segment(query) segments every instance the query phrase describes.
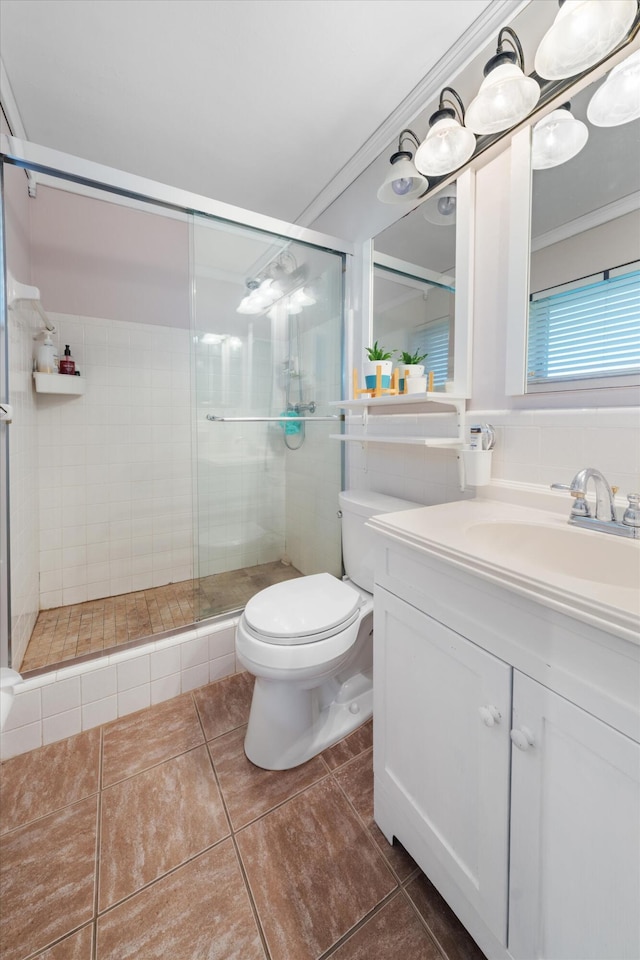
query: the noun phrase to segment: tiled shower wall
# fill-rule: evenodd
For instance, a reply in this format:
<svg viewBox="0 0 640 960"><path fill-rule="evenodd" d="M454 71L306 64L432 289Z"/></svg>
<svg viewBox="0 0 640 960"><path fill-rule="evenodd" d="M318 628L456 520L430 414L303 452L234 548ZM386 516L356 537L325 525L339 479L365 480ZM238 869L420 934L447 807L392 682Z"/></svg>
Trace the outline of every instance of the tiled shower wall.
<svg viewBox="0 0 640 960"><path fill-rule="evenodd" d="M10 443L11 535L10 547L12 592L11 597L11 627L13 662L20 665L39 611L39 582L37 560L39 543L38 510L39 499L38 454L35 396L32 385L32 357L34 344L33 335L43 327L34 311L29 308L8 310L9 354L9 383L14 413L9 435Z"/></svg>
<svg viewBox="0 0 640 960"><path fill-rule="evenodd" d="M210 344L202 342L197 343L195 378L197 413L197 504L199 575L204 576L278 560L285 553L285 458L279 428L274 423L218 422L207 421L206 414L229 417L264 415L280 403L281 388L276 382L280 345L277 340L254 339L251 332L247 337L225 338L223 342Z"/></svg>
<svg viewBox="0 0 640 960"><path fill-rule="evenodd" d="M37 395L40 526L40 602L43 609L144 589L192 577L193 570L189 330L97 318L50 314L57 327L60 354L67 343L87 386L84 396Z"/></svg>
<svg viewBox="0 0 640 960"><path fill-rule="evenodd" d="M329 437L340 432L339 422L305 423L305 440L299 450L286 450L287 495L286 500L287 535L287 554L294 566L308 575L324 572L342 576L341 533L338 517L338 492L341 488L342 475L340 442ZM342 395L340 347L340 316L336 315L329 319L309 324L300 337L299 372L302 402L316 402L316 416L337 415L343 411L328 405L330 401L339 399ZM294 389L291 402L298 402L299 392ZM291 447L299 443L295 434L290 439ZM326 283L332 279L327 273Z"/></svg>
<svg viewBox="0 0 640 960"><path fill-rule="evenodd" d="M620 496L640 489L640 415L637 407L513 411L511 410L474 410L467 413L467 424L490 422L496 429L496 444L492 460L491 480L538 485L545 489L555 482L569 483L580 468L590 466L600 469L611 483L620 487ZM458 484L456 451L430 448L377 445L363 446L350 442L348 479L353 486L403 497L427 504L451 501L476 494L473 487L461 494ZM375 418L380 433L424 435L455 435L453 417L445 413L421 417Z"/></svg>

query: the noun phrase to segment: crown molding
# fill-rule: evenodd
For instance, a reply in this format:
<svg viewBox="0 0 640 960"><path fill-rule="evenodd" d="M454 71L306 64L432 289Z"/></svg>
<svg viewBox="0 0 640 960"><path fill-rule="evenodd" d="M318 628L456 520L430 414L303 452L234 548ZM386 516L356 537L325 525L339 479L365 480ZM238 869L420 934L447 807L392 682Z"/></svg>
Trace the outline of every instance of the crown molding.
<svg viewBox="0 0 640 960"><path fill-rule="evenodd" d="M307 226L315 221L380 155L397 136L400 130L410 125L431 100L436 100L442 88L477 55L479 49L490 40L497 31L521 9L528 5L528 0L494 0L456 42L455 47L443 56L326 186L320 192L295 221L297 225Z"/></svg>
<svg viewBox="0 0 640 960"><path fill-rule="evenodd" d="M532 239L531 244L531 252L535 252L543 248L562 241L630 213L640 211L640 193L636 192L599 208Z"/></svg>

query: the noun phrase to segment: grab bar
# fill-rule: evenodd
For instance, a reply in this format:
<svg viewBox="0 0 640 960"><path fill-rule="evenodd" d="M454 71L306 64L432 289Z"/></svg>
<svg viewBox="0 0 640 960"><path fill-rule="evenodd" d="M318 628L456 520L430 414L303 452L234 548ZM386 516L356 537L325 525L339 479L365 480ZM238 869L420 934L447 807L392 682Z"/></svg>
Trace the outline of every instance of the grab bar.
<svg viewBox="0 0 640 960"><path fill-rule="evenodd" d="M345 421L345 415L338 415L322 417L317 417L313 416L309 417L299 416L295 415L290 417L223 417L212 415L207 415L206 419L210 421L219 422L272 422L293 423L301 421L310 422Z"/></svg>

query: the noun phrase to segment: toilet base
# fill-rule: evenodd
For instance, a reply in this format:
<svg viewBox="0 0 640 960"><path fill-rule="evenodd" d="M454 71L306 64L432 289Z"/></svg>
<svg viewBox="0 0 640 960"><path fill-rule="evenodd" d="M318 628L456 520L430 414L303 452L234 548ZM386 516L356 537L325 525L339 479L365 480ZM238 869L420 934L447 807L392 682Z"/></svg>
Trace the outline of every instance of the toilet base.
<svg viewBox="0 0 640 960"><path fill-rule="evenodd" d="M298 766L342 739L371 717L373 710L373 691L371 674L356 673L341 683L334 678L312 689L306 689L287 681L275 681L260 677L256 677L248 727L244 747L247 758L258 767L270 770L283 770Z"/></svg>

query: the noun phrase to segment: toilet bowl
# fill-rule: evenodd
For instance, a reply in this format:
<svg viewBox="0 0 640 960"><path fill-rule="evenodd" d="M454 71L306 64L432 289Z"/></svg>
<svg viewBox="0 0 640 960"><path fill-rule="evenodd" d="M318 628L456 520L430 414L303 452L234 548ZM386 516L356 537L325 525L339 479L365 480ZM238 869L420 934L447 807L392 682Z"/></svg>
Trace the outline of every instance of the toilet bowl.
<svg viewBox="0 0 640 960"><path fill-rule="evenodd" d="M365 525L367 518L376 514L408 509L422 505L365 491L347 491L340 494L344 564L348 576L341 580L328 573L315 574L273 585L255 595L247 604L236 629L236 655L241 665L256 677L245 743L245 755L257 766L273 770L294 768L341 739L372 716L373 535Z"/></svg>

